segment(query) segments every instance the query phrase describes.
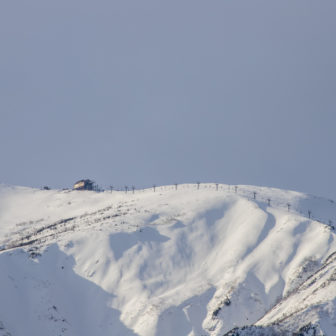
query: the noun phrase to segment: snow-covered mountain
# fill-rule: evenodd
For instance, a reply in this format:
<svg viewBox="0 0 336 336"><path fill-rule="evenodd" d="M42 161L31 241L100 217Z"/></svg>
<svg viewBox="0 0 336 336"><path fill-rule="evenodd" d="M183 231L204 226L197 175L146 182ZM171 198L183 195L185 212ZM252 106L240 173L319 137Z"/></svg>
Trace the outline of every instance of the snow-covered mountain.
<svg viewBox="0 0 336 336"><path fill-rule="evenodd" d="M106 192L41 190L19 187L0 186L0 336L94 336L127 335L158 336L285 335L336 335L336 243L333 225L336 221L336 205L333 201L296 192L261 187L206 184L187 185L166 186L126 193L121 191Z"/></svg>

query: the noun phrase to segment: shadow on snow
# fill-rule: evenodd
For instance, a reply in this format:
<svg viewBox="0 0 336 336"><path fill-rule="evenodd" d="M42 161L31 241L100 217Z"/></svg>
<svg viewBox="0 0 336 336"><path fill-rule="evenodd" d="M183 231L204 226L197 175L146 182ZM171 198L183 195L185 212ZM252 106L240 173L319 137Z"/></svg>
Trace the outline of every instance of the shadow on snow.
<svg viewBox="0 0 336 336"><path fill-rule="evenodd" d="M57 244L49 246L37 262L29 258L26 252L21 250L0 254L0 295L1 299L0 310L1 320L12 335L19 336L34 335L38 336L51 335L68 336L72 335L91 336L104 336L108 335L133 336L137 335L120 321L120 311L111 307L114 295L104 291L100 287L77 274L74 270L75 260L60 250Z"/></svg>

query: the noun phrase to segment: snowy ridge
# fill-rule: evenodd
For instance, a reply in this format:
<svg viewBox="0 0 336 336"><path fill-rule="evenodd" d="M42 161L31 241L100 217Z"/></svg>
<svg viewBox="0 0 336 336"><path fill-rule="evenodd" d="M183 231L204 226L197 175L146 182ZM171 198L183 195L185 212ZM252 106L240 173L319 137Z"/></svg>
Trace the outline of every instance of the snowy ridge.
<svg viewBox="0 0 336 336"><path fill-rule="evenodd" d="M234 328L257 324L249 329L235 329L238 335L253 335L272 329L276 333L285 332L289 335L312 323L321 334L332 336L336 334L335 307L334 255L336 244L332 223L336 222L336 204L332 201L296 192L260 187L201 184L198 189L197 185L165 186L130 192L43 191L29 188L0 186L0 297L5 298L0 305L0 335L3 330L13 336L44 335L164 335L223 335Z"/></svg>

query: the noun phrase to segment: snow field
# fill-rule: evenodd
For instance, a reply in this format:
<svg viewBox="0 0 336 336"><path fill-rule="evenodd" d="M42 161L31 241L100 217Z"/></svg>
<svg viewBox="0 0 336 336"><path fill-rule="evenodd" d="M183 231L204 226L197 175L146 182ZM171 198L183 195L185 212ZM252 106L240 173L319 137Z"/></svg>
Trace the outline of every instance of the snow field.
<svg viewBox="0 0 336 336"><path fill-rule="evenodd" d="M255 323L267 313L277 302L297 289L336 249L335 236L328 226L299 214L304 210L311 209L312 213L324 218L335 218L336 208L334 202L299 193L258 187L239 186L237 194L229 186L221 185L218 192L212 183L198 190L194 185L168 186L134 192L114 192L43 191L17 187L0 187L0 246L4 248L0 255L0 296L6 304L0 303L0 321L13 336L33 335L147 335L195 335L222 335L234 327ZM13 243L26 234L26 246L13 248ZM29 231L41 240L30 243ZM31 248L42 256L32 256ZM287 202L291 204L290 213L286 207ZM254 190L258 196L253 199ZM268 197L272 200L268 207Z"/></svg>

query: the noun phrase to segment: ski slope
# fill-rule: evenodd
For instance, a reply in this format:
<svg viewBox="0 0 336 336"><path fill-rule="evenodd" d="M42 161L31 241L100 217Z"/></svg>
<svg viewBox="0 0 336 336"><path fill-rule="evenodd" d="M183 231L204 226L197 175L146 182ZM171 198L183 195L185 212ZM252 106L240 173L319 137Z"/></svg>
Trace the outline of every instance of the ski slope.
<svg viewBox="0 0 336 336"><path fill-rule="evenodd" d="M196 185L187 184L176 186L165 186L143 190L103 192L61 190L41 190L0 185L0 335L25 336L66 335L77 336L137 335L141 336L166 335L182 336L223 335L234 328L239 335L252 335L272 329L275 333L285 332L290 335L311 323L318 333L330 336L336 335L335 300L335 262L333 254L336 250L335 234L332 226L336 221L336 205L333 201L297 192L261 187L206 184Z"/></svg>

